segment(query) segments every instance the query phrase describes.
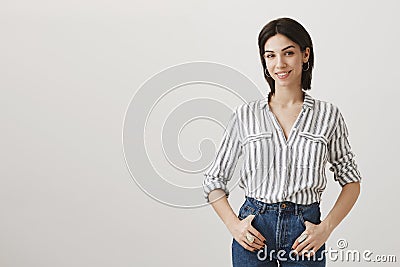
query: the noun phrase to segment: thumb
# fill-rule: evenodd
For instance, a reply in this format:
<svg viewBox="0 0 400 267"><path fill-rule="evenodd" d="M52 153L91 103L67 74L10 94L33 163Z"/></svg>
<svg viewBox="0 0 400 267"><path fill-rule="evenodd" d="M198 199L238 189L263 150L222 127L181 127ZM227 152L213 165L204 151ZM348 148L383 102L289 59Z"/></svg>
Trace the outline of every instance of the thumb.
<svg viewBox="0 0 400 267"><path fill-rule="evenodd" d="M251 223L253 219L254 219L255 215L251 214L249 215L248 215L246 219L248 219Z"/></svg>
<svg viewBox="0 0 400 267"><path fill-rule="evenodd" d="M311 225L314 225L311 223L312 222L306 221L304 223L306 227L307 230Z"/></svg>

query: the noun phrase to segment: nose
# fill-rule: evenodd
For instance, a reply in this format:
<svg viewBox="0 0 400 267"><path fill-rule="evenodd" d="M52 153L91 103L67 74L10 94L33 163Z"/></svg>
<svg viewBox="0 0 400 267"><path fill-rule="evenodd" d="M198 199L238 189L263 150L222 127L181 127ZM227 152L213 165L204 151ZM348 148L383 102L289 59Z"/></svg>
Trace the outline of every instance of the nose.
<svg viewBox="0 0 400 267"><path fill-rule="evenodd" d="M277 68L285 68L287 66L284 58L279 55L278 57L277 55L277 65L276 63Z"/></svg>

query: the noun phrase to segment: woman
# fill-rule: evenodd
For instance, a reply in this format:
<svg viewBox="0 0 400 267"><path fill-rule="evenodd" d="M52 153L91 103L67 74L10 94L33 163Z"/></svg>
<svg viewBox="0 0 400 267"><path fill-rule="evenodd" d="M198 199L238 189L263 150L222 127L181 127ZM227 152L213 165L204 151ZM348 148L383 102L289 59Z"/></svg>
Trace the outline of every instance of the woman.
<svg viewBox="0 0 400 267"><path fill-rule="evenodd" d="M359 196L361 176L354 158L348 138L348 131L343 117L338 108L330 103L312 98L306 91L310 89L314 59L313 47L311 37L301 24L291 18L280 18L270 22L261 30L258 40L260 55L265 77L271 89L267 99L262 99L237 107L228 124L220 147L214 161L205 173L203 185L206 197L232 234L232 261L234 266L279 266L318 266L326 266L325 243L332 232L350 211ZM342 188L340 195L327 216L321 222L319 202L326 185L325 166L328 161L331 165L330 169L334 174L334 178ZM244 156L239 186L245 190L246 199L236 216L227 199L228 195L227 184L231 177L240 156Z"/></svg>

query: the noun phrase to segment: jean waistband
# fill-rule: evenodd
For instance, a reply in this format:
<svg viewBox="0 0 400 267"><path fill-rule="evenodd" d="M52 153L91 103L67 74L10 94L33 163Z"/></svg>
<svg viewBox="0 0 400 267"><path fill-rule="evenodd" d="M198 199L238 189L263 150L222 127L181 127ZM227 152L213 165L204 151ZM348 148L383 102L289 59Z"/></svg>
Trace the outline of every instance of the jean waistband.
<svg viewBox="0 0 400 267"><path fill-rule="evenodd" d="M315 202L311 204L299 204L288 201L279 202L275 203L267 203L263 202L251 197L246 196L246 199L259 208L260 212L260 213L264 213L267 210L284 211L293 212L297 215L298 211L302 211L306 209L316 207L318 208L320 203L319 202Z"/></svg>

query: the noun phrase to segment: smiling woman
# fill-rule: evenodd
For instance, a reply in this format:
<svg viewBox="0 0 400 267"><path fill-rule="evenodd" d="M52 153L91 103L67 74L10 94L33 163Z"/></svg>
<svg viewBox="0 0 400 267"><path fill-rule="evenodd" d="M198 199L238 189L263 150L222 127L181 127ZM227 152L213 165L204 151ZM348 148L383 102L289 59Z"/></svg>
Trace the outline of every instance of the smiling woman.
<svg viewBox="0 0 400 267"><path fill-rule="evenodd" d="M361 176L351 150L346 123L339 109L333 104L313 98L306 90L310 90L314 58L312 41L308 33L302 25L290 18L280 18L270 22L261 30L258 41L261 61L265 78L271 89L267 98L254 101L236 108L227 127L215 159L206 172L203 184L205 196L232 234L232 261L234 266L303 266L325 266L325 243L332 232L350 211L359 196ZM334 174L334 179L342 186L342 191L334 206L325 219L321 220L320 205L321 197L326 185L325 167L328 161L331 165L330 169ZM240 156L244 156L239 186L244 189L246 198L237 215L233 211L227 199L229 192L227 186Z"/></svg>
<svg viewBox="0 0 400 267"><path fill-rule="evenodd" d="M283 34L277 34L269 39L265 46L265 52L264 56L267 68L264 74L269 78L275 77L275 86L286 87L295 85L298 86L298 84L294 84L301 80L303 70L302 67L302 63L309 67L308 59L310 54L310 48L306 47L302 52L300 47ZM283 44L284 48L280 49ZM268 73L272 73L269 76Z"/></svg>
<svg viewBox="0 0 400 267"><path fill-rule="evenodd" d="M259 35L258 42L261 61L264 70L264 74L273 94L275 91L275 79L268 73L274 73L274 64L276 68L277 61L276 57L278 57L278 68L283 66L279 64L283 64L291 62L293 67L301 66L303 69L297 69L298 74L300 74L301 86L304 90L309 90L311 87L312 72L314 65L314 57L313 44L310 36L304 27L299 23L289 18L283 18L272 21L264 26ZM282 56L286 57L295 57L292 61L287 62L288 58L283 60ZM283 45L283 47L277 47L277 45Z"/></svg>

